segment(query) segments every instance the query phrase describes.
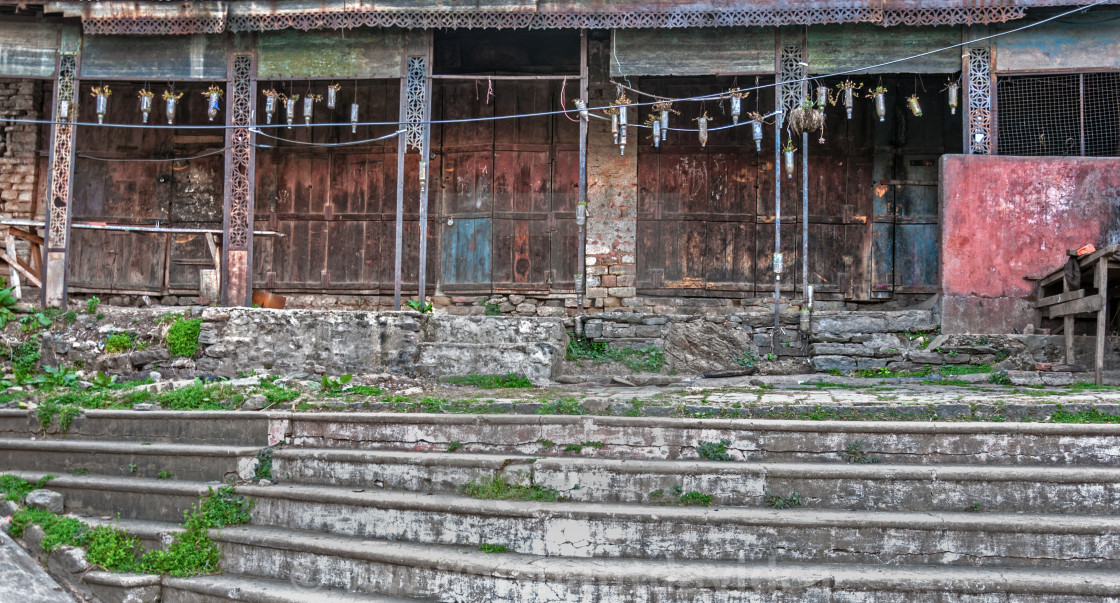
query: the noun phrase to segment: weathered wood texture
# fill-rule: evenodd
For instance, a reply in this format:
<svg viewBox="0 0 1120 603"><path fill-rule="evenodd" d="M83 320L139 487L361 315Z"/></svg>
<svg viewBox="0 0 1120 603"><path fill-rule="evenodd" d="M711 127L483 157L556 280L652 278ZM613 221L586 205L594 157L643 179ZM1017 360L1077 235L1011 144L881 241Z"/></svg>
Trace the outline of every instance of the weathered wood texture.
<svg viewBox="0 0 1120 603"><path fill-rule="evenodd" d="M106 78L169 80L224 80L226 76L226 64L227 38L220 35L191 35L171 38L164 36L85 36L81 67L81 78L86 79Z"/></svg>
<svg viewBox="0 0 1120 603"><path fill-rule="evenodd" d="M994 41L995 49L994 63L997 71L1004 72L1048 70L1120 69L1120 10L1113 8L1098 8L1085 15L1073 15L1056 22L1049 22L1015 34L998 38ZM998 32L1023 27L1023 20L1012 23L993 25L993 29Z"/></svg>
<svg viewBox="0 0 1120 603"><path fill-rule="evenodd" d="M433 209L438 212L439 247L441 287L448 291L480 293L573 290L573 275L578 272L576 231L574 223L578 182L578 125L559 115L545 117L453 124L432 127L432 146L440 150L432 165ZM440 81L435 85L433 114L447 119L558 110L561 82L493 81L494 96L487 101L487 83L472 81L460 82Z"/></svg>
<svg viewBox="0 0 1120 603"><path fill-rule="evenodd" d="M263 32L258 35L258 77L262 79L311 77L318 78L386 78L399 77L401 57L402 29L362 29L338 31L293 31Z"/></svg>
<svg viewBox="0 0 1120 603"><path fill-rule="evenodd" d="M59 25L28 22L0 22L0 77L25 77L48 78L54 76L59 30Z"/></svg>
<svg viewBox="0 0 1120 603"><path fill-rule="evenodd" d="M932 49L951 46L962 41L960 27L883 27L870 24L815 25L808 29L807 47L810 73L824 74L865 67L925 52ZM948 50L909 61L902 65L892 65L864 70L860 73L896 73L900 72L929 74L952 73L961 69L960 51ZM859 75L851 76L858 79Z"/></svg>
<svg viewBox="0 0 1120 603"><path fill-rule="evenodd" d="M177 87L184 94L175 122L185 126L180 129L135 129L79 128L77 139L78 156L74 179L73 220L123 224L221 228L223 165L221 154L182 162L151 162L130 160L196 155L222 147L221 137L204 130L190 129L189 124L209 124L199 85ZM198 268L211 267L203 235L184 233L139 233L73 229L68 275L70 289L78 290L197 294L199 281ZM106 123L137 123L140 119L136 84L114 84ZM80 120L95 122L95 102L83 102L80 106ZM152 121L163 119L161 106L151 116ZM84 156L130 161L98 161ZM81 94L88 99L89 86L82 86Z"/></svg>
<svg viewBox="0 0 1120 603"><path fill-rule="evenodd" d="M391 291L393 286L396 180L395 139L350 146L312 148L259 136L259 142L280 148L257 150L257 198L255 216L257 228L273 228L288 236L280 238L257 238L254 242L254 286L280 292L329 291ZM362 121L395 121L398 110L398 80L362 80L356 85L349 81L339 93L338 106L332 112L323 101L314 106L314 122L349 122L349 105L356 97ZM418 259L417 154L410 154L406 162L406 186L405 235L404 281L415 287ZM392 130L386 126L359 126L356 134L347 127L271 129L266 132L290 140L321 143L340 143L372 139ZM257 105L257 115L264 116L264 98ZM281 123L285 120L282 108L274 118ZM302 124L302 101L295 120ZM261 81L261 90L269 86Z"/></svg>
<svg viewBox="0 0 1120 603"><path fill-rule="evenodd" d="M614 29L615 59L611 63L611 75L692 75L754 73L773 73L775 64L775 30L771 28L749 28L738 27L714 29L687 28L683 29Z"/></svg>

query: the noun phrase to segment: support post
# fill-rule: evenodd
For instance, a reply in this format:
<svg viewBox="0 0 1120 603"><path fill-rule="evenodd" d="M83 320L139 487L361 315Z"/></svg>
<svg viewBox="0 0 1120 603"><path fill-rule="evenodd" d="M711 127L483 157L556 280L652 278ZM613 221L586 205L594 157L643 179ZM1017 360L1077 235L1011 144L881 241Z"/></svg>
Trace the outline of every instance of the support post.
<svg viewBox="0 0 1120 603"><path fill-rule="evenodd" d="M1108 275L1109 260L1107 255L1100 259L1097 265L1097 287L1100 298L1100 308L1097 315L1095 350L1095 385L1103 385L1103 379L1104 362L1109 316Z"/></svg>
<svg viewBox="0 0 1120 603"><path fill-rule="evenodd" d="M222 281L221 301L223 306L249 306L252 302L252 285L253 273L252 262L255 156L255 137L252 132L255 94L255 56L251 53L231 53L227 72L226 109L225 152L225 181L223 210Z"/></svg>
<svg viewBox="0 0 1120 603"><path fill-rule="evenodd" d="M991 49L987 47L968 48L965 54L966 81L965 98L965 116L966 132L965 149L968 154L992 155L995 151L992 91L992 80Z"/></svg>
<svg viewBox="0 0 1120 603"><path fill-rule="evenodd" d="M426 294L427 236L428 224L427 184L430 132L431 80L429 70L429 43L425 46L424 54L406 55L403 100L403 122L402 127L405 131L400 137L398 152L398 233L402 233L397 240L397 280L395 284L395 309L399 309L403 228L404 190L404 155L410 148L417 149L419 154L418 177L420 181L419 212L419 235L418 298L423 304Z"/></svg>
<svg viewBox="0 0 1120 603"><path fill-rule="evenodd" d="M586 219L587 197L587 150L588 122L581 117L579 125L579 166L577 200L577 264L576 268L579 272L575 283L577 298L577 314L582 315L584 311L584 301L586 293L587 272L586 259ZM588 47L587 30L583 29L581 33L580 84L580 98L588 102ZM578 329L578 334L582 335L582 329Z"/></svg>
<svg viewBox="0 0 1120 603"><path fill-rule="evenodd" d="M67 270L70 235L71 205L73 189L76 126L71 123L77 120L80 54L80 36L63 31L60 45L60 50L56 63L55 97L52 109L52 132L50 152L50 166L46 213L45 261L43 274L42 301L44 307L65 308L67 301Z"/></svg>
<svg viewBox="0 0 1120 603"><path fill-rule="evenodd" d="M403 225L404 203L405 157L407 152L408 138L405 134L397 135L396 203L395 218L394 262L394 292L393 311L401 311L401 302L403 255ZM404 129L408 118L409 89L408 80L408 60L407 56L402 56L399 101L399 119L398 130Z"/></svg>
<svg viewBox="0 0 1120 603"><path fill-rule="evenodd" d="M801 222L802 238L802 293L805 300L808 299L808 210L808 188L809 184L808 169L808 161L809 137L808 132L802 132L802 139L802 218Z"/></svg>
<svg viewBox="0 0 1120 603"><path fill-rule="evenodd" d="M776 61L776 103L781 112L776 115L775 128L775 242L774 262L775 282L774 309L774 330L772 338L772 351L776 356L780 343L780 282L784 264L781 252L781 209L782 147L781 143L783 123L790 112L800 105L805 84L804 39L799 39L796 44L784 44L779 38Z"/></svg>

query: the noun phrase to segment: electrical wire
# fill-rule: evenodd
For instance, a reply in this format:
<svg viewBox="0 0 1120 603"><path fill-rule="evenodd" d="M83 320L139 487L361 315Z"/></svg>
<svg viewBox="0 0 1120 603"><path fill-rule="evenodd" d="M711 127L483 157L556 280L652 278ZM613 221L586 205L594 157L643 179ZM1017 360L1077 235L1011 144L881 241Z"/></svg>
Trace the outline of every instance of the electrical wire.
<svg viewBox="0 0 1120 603"><path fill-rule="evenodd" d="M111 158L99 157L78 153L75 155L79 158L105 162L167 162L188 161L216 155L223 153L229 148L227 147L220 149L193 156L185 157L163 158Z"/></svg>
<svg viewBox="0 0 1120 603"><path fill-rule="evenodd" d="M977 44L986 41L1014 34L1109 3L1114 0L1097 0L1092 3L1010 30L892 60L831 73L812 76L778 82L782 84L796 84L816 80L854 74L910 61L939 53ZM192 129L226 129L247 127L255 129L289 127L285 124L259 124L251 126L235 125L166 125L144 124L101 124L90 122L58 122L50 120L33 120L4 118L6 122L48 125L68 125L90 127ZM399 122L358 122L362 126L410 126L466 123L542 117L571 113L576 110L563 109L559 110L520 114L439 120L416 121L403 124ZM651 106L670 100L674 102L700 102L722 98L727 92L714 93L674 99L663 99L658 101L630 103L628 107ZM339 127L355 125L350 122L292 125L296 127ZM773 87L776 83L736 89L734 92L746 92ZM588 107L588 112L608 110L609 106ZM628 88L636 93L656 98L660 97Z"/></svg>
<svg viewBox="0 0 1120 603"><path fill-rule="evenodd" d="M338 147L351 146L381 141L397 136L406 132L406 129L400 129L389 134L376 138L338 143L316 143L284 138L268 134L251 127L250 132L272 139L283 142L314 147Z"/></svg>

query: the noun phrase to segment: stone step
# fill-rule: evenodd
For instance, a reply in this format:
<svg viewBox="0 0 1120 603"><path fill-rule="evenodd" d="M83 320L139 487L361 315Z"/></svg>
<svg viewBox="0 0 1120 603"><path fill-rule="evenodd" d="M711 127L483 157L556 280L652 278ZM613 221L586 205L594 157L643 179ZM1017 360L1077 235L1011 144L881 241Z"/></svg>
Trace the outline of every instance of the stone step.
<svg viewBox="0 0 1120 603"><path fill-rule="evenodd" d="M1051 465L1120 466L1120 425L1100 424L991 423L965 422L812 421L735 419L693 419L603 416L402 414L398 413L295 413L273 418L274 435L298 447L445 451L452 442L460 443L459 451L529 455L543 452L542 439L561 445L600 441L596 457L660 459L698 459L697 444L729 439L728 453L736 460L764 462L844 462L836 453L856 444L885 463L906 464Z"/></svg>
<svg viewBox="0 0 1120 603"><path fill-rule="evenodd" d="M173 478L200 481L252 479L257 467L257 448L158 443L144 444L136 442L41 439L37 440L0 438L0 473L8 471L36 471L59 474L68 474L77 471L97 475L154 478L163 471L168 471Z"/></svg>
<svg viewBox="0 0 1120 603"><path fill-rule="evenodd" d="M472 546L416 544L258 526L232 526L210 532L222 551L222 567L229 581L246 577L367 593L460 602L541 603L560 601L755 601L763 594L766 601L798 603L857 601L900 603L909 601L970 602L994 600L1040 603L1083 603L1113 601L1120 596L1120 573L1113 570L1040 569L792 563L673 559L580 558L546 557L521 553L487 554ZM131 521L121 520L120 527L135 534Z"/></svg>
<svg viewBox="0 0 1120 603"><path fill-rule="evenodd" d="M268 446L268 430L270 418L267 413L218 411L173 411L83 410L65 433L59 433L57 418L44 432L34 411L15 409L0 409L0 438L24 438L82 440L118 440L123 441L245 446Z"/></svg>
<svg viewBox="0 0 1120 603"><path fill-rule="evenodd" d="M165 577L162 581L162 603L219 603L227 601L236 601L244 603L406 603L415 599L356 593L352 593L336 588L324 587L317 583L301 583L294 579L287 581L270 580L234 574L222 574L187 578Z"/></svg>
<svg viewBox="0 0 1120 603"><path fill-rule="evenodd" d="M251 522L258 525L423 544L466 545L491 542L536 555L575 557L697 558L762 562L770 558L785 563L845 563L1011 567L1120 568L1120 516L984 513L850 511L808 508L780 510L751 508L489 500L394 491L355 491L351 488L283 484L269 487L241 486L237 491L255 501ZM64 495L68 513L176 522L207 488L201 483L63 476L51 481L50 488Z"/></svg>
<svg viewBox="0 0 1120 603"><path fill-rule="evenodd" d="M566 500L587 502L650 503L650 492L671 490L675 486L712 495L714 505L763 507L766 493L799 493L816 508L895 511L963 511L979 504L981 511L1086 514L1111 513L1120 506L1120 468L1104 468L1019 466L846 464L633 460L570 456L532 456L399 451L281 448L273 451L273 476L281 482L406 490L415 492L461 494L463 483L501 473L509 482L524 485L531 483L557 490Z"/></svg>

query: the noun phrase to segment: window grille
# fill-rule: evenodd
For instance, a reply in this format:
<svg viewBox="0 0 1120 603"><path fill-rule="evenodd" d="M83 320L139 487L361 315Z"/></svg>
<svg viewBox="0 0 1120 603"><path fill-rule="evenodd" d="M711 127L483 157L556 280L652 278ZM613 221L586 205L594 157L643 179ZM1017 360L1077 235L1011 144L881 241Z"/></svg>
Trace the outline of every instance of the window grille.
<svg viewBox="0 0 1120 603"><path fill-rule="evenodd" d="M1120 72L1088 72L1081 73L1046 75L1026 75L999 77L997 84L998 153L1005 155L1049 156L1120 156Z"/></svg>

